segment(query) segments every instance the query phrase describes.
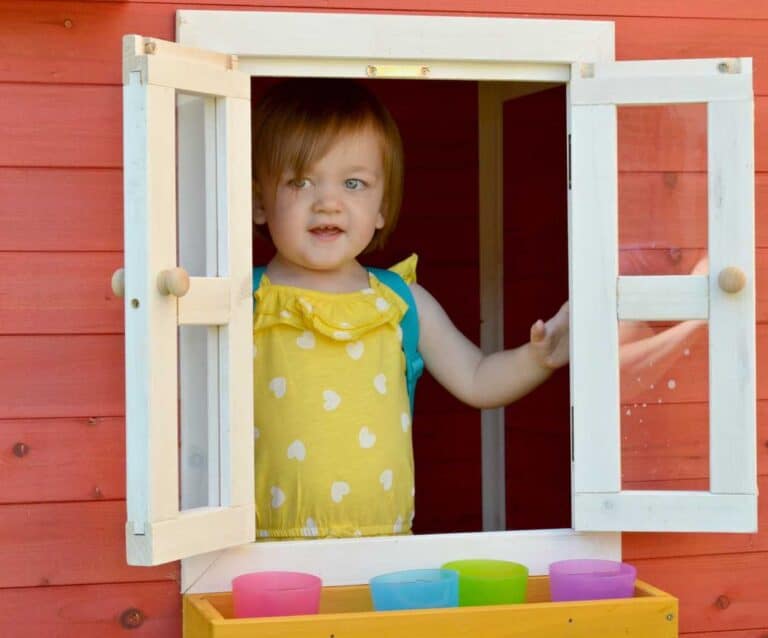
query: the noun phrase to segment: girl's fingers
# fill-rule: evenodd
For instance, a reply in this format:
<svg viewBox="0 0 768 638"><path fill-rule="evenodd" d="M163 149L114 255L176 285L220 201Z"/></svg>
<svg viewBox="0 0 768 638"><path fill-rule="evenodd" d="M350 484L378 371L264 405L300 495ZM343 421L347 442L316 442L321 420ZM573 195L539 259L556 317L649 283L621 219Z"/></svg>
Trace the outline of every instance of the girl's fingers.
<svg viewBox="0 0 768 638"><path fill-rule="evenodd" d="M530 338L531 342L538 342L544 339L546 332L544 322L539 318L531 327L530 334Z"/></svg>

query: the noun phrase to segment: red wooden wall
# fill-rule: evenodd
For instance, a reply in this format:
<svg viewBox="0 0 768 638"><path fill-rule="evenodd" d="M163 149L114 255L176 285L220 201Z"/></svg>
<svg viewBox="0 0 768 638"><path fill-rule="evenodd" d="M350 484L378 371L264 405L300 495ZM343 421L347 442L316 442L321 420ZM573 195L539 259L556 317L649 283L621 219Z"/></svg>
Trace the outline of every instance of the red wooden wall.
<svg viewBox="0 0 768 638"><path fill-rule="evenodd" d="M130 636L161 637L180 635L178 567L129 568L124 565L123 373L121 304L109 294L109 275L122 261L122 217L120 39L131 32L174 40L174 11L179 8L216 8L217 2L0 1L0 567L0 636L127 636L120 617L144 619ZM764 275L768 262L768 72L768 6L754 2L662 0L504 0L301 0L227 1L226 7L406 11L449 14L614 19L618 59L745 55L755 57L757 191L759 463L761 490L767 494L768 389L762 379L768 338ZM641 577L681 597L681 630L691 637L756 638L768 635L768 531L768 499L761 497L761 532L755 535L625 534L625 557L638 565ZM465 241L454 243L449 254L424 241L422 279L448 307L462 302L448 273L461 272L461 280L473 281L476 229L459 213L450 223ZM440 150L449 160L443 176L433 175L431 192L408 193L410 207L390 254L411 250L407 237L444 222L438 214L455 196L445 188L466 188L458 199L470 198L471 184L461 187L465 159ZM655 171L630 176L624 193L628 200L642 201L655 179L666 184L660 207L696 202L695 171L655 152L653 138L633 138L633 155L657 162ZM413 154L427 177L434 156L418 149L440 144L446 131L414 122ZM702 485L704 463L670 463L673 472L647 485ZM695 391L675 408L680 430L694 430L700 412ZM425 381L419 389L422 402L442 401L435 387ZM456 315L458 324L474 337L471 309ZM463 408L445 406L441 418L450 422ZM648 462L639 454L634 460L638 478ZM439 485L423 489L439 499ZM457 455L464 438L452 439ZM683 461L674 447L665 454Z"/></svg>

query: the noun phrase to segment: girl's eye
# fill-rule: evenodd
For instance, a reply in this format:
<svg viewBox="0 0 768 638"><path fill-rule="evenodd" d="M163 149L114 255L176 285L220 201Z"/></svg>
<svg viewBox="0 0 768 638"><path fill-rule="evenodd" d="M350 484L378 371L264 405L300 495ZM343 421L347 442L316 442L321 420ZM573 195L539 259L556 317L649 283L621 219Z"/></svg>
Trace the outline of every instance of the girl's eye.
<svg viewBox="0 0 768 638"><path fill-rule="evenodd" d="M294 188L301 189L308 187L310 181L306 178L293 178L288 181L290 186Z"/></svg>
<svg viewBox="0 0 768 638"><path fill-rule="evenodd" d="M358 190L364 188L366 184L363 180L356 178L351 178L345 180L344 184L346 189L353 190Z"/></svg>

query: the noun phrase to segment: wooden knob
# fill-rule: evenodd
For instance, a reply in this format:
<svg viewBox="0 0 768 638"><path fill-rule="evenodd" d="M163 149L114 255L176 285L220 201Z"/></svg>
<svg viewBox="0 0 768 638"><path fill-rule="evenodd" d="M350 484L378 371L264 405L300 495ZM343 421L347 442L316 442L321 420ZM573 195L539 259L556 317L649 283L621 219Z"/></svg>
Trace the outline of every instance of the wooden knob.
<svg viewBox="0 0 768 638"><path fill-rule="evenodd" d="M166 295L173 295L177 297L182 297L188 292L190 285L190 279L188 274L183 268L178 267L162 271L158 277L158 288L161 294Z"/></svg>
<svg viewBox="0 0 768 638"><path fill-rule="evenodd" d="M743 289L746 284L746 275L740 268L733 266L729 266L720 271L718 278L718 284L723 291L730 293L736 293Z"/></svg>
<svg viewBox="0 0 768 638"><path fill-rule="evenodd" d="M119 268L112 274L111 281L111 287L113 294L117 297L124 297L125 289L125 272L123 268Z"/></svg>

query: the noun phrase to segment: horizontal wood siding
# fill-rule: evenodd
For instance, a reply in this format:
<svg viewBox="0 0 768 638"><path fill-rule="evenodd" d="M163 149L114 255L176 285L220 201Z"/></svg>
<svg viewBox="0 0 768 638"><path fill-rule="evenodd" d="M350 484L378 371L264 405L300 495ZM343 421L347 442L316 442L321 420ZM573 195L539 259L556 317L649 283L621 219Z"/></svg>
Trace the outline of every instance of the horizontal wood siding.
<svg viewBox="0 0 768 638"><path fill-rule="evenodd" d="M4 589L0 598L0 634L9 638L39 638L43 636L54 638L165 638L181 635L181 604L176 581L155 582L111 583L88 585ZM135 628L125 627L121 621L122 617L138 623Z"/></svg>
<svg viewBox="0 0 768 638"><path fill-rule="evenodd" d="M768 630L768 540L767 521L768 387L764 365L768 358L768 81L768 4L725 0L537 0L313 0L309 1L189 0L181 4L165 0L99 1L0 1L0 140L0 410L0 636L28 637L180 636L178 565L130 569L124 563L124 414L121 304L109 294L108 276L122 261L121 35L132 32L173 40L176 8L210 8L387 11L463 15L615 19L617 58L634 59L746 55L755 58L757 202L759 458L761 531L755 535L625 534L624 556L637 564L642 578L680 597L681 631L692 638L763 638ZM453 105L424 116L393 92L390 105L403 126L408 162L405 206L399 230L381 264L420 252L419 279L441 300L470 338L477 339L479 310L466 295L477 283L476 168L473 100L466 90L458 103L444 101L451 89L410 85L422 93L413 103L431 97ZM664 246L634 252L631 259L689 267L704 242L703 229L679 210L701 214L702 153L659 152L658 140L629 132L624 144L621 198L623 246L644 242L648 208L654 209L653 229L667 240ZM419 453L431 452L430 463L419 467L419 512L430 512L421 529L478 528L479 477L455 472L478 462L478 415L449 398L430 378L420 384L415 444ZM705 444L695 440L704 409L701 389L681 382L673 401L648 406L634 445L625 450L625 481L638 487L700 488L707 475ZM541 256L548 243L532 244L509 228L507 269L530 272L506 292L534 299L560 267ZM528 433L532 461L547 451L547 433L562 426L543 396L532 395L525 409L541 415L544 426ZM138 630L124 629L119 617L132 607L141 610L143 621ZM693 377L705 373L705 359L693 360ZM542 478L540 495L559 487ZM662 116L645 127L664 126Z"/></svg>

